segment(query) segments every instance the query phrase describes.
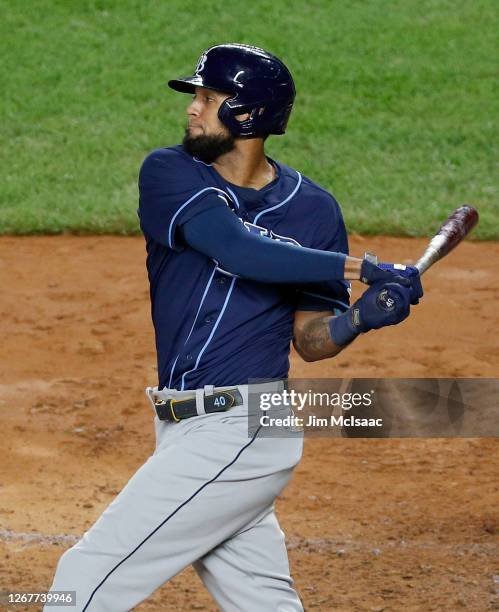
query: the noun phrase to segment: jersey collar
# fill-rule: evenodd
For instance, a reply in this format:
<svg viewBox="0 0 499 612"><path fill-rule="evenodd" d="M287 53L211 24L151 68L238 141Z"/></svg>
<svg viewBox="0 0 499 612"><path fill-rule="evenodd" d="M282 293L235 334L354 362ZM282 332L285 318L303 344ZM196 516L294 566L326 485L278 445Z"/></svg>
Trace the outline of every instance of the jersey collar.
<svg viewBox="0 0 499 612"><path fill-rule="evenodd" d="M277 161L267 157L268 161L276 168L276 178L259 190L235 185L227 181L217 173L215 169L211 167L211 170L218 179L224 183L226 187L236 194L239 200L244 202L245 208L249 211L260 213L269 208L272 208L289 198L296 186L298 173L285 165Z"/></svg>

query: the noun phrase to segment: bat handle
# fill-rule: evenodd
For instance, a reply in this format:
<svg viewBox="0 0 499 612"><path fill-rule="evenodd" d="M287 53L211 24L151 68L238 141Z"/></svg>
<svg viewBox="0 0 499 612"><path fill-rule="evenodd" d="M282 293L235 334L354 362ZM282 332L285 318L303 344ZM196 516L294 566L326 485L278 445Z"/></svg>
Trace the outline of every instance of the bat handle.
<svg viewBox="0 0 499 612"><path fill-rule="evenodd" d="M425 252L415 265L421 275L430 267L437 261L441 258L441 250L444 245L446 241L445 236L441 235L436 235L430 242Z"/></svg>

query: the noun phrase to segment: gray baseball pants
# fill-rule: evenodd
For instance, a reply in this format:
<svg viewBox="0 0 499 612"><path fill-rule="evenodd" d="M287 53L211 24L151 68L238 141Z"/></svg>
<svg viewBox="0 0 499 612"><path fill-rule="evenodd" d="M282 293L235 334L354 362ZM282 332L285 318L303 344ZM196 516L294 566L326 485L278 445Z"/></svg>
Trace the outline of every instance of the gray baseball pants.
<svg viewBox="0 0 499 612"><path fill-rule="evenodd" d="M291 580L284 537L274 513L274 501L290 480L293 469L302 456L302 434L284 438L261 437L262 430L249 438L246 406L237 406L226 412L199 416L176 423L155 419L156 451L135 474L121 492L77 544L63 554L58 564L51 590L76 590L76 607L62 607L67 611L126 612L148 597L152 592L191 563L223 612L296 612L304 610Z"/></svg>

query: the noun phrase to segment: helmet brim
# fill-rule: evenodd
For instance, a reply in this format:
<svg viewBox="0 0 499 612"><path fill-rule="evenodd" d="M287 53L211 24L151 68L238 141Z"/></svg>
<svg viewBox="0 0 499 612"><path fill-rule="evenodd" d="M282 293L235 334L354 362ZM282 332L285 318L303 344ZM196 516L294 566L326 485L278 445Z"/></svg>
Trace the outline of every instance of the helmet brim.
<svg viewBox="0 0 499 612"><path fill-rule="evenodd" d="M168 86L173 89L179 92L191 94L195 93L195 87L202 87L230 95L234 95L232 93L221 89L212 84L206 83L200 75L193 75L195 76L178 79L168 80Z"/></svg>
<svg viewBox="0 0 499 612"><path fill-rule="evenodd" d="M195 75L191 77L187 77L180 79L174 79L168 81L168 86L173 89L179 92L184 93L195 93L195 86L201 87L205 86L202 77Z"/></svg>

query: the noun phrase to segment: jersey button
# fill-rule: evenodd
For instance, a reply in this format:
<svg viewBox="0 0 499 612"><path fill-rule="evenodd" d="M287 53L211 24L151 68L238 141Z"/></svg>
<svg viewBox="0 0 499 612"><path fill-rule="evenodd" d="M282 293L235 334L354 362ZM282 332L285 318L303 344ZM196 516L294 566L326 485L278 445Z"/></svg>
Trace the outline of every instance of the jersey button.
<svg viewBox="0 0 499 612"><path fill-rule="evenodd" d="M224 285L226 281L227 280L223 277L218 280L218 281L220 285Z"/></svg>
<svg viewBox="0 0 499 612"><path fill-rule="evenodd" d="M209 324L213 322L213 316L207 316L205 319L205 323Z"/></svg>
<svg viewBox="0 0 499 612"><path fill-rule="evenodd" d="M185 360L188 361L192 360L192 358L193 358L191 354L189 354L185 356Z"/></svg>

